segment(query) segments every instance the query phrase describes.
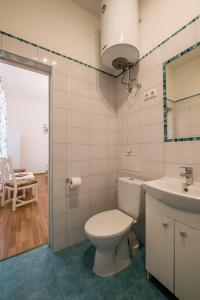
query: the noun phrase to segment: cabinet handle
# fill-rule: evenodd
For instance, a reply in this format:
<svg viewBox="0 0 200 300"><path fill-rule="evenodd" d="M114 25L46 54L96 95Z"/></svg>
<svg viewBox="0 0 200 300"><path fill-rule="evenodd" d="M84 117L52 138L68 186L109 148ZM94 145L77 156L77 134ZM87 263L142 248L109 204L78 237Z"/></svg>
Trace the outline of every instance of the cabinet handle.
<svg viewBox="0 0 200 300"><path fill-rule="evenodd" d="M180 234L182 237L186 237L187 235L187 234L183 229L181 232L180 230Z"/></svg>
<svg viewBox="0 0 200 300"><path fill-rule="evenodd" d="M163 227L166 227L164 228L168 227L169 223L166 221L162 223Z"/></svg>

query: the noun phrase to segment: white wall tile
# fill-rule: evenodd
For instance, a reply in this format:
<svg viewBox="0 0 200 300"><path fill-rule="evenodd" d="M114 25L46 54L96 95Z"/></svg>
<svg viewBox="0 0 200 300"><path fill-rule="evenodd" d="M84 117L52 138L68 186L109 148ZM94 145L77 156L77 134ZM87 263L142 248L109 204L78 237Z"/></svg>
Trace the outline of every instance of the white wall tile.
<svg viewBox="0 0 200 300"><path fill-rule="evenodd" d="M91 207L92 207L103 204L109 201L109 189L105 189L105 190L92 191L91 194Z"/></svg>
<svg viewBox="0 0 200 300"><path fill-rule="evenodd" d="M139 127L140 123L140 112L138 111L136 112L130 113L128 116L128 128L132 129L133 128Z"/></svg>
<svg viewBox="0 0 200 300"><path fill-rule="evenodd" d="M91 145L90 148L90 157L92 160L99 159L107 159L108 157L108 149L107 145Z"/></svg>
<svg viewBox="0 0 200 300"><path fill-rule="evenodd" d="M164 139L163 124L161 123L157 124L142 126L140 130L140 139L141 143L149 143L154 142L152 143L162 142Z"/></svg>
<svg viewBox="0 0 200 300"><path fill-rule="evenodd" d="M100 190L108 188L108 176L106 175L94 175L96 176L91 176L91 190Z"/></svg>
<svg viewBox="0 0 200 300"><path fill-rule="evenodd" d="M90 121L89 114L87 113L77 111L69 110L67 112L67 126L75 127L88 128L89 128L90 124Z"/></svg>
<svg viewBox="0 0 200 300"><path fill-rule="evenodd" d="M87 97L80 95L69 93L68 92L67 103L67 108L71 110L75 110L83 112L89 113L89 109L90 103L89 97Z"/></svg>
<svg viewBox="0 0 200 300"><path fill-rule="evenodd" d="M85 233L84 228L82 225L81 227L73 229L68 232L68 237L71 245L73 245L77 243L79 243L87 238Z"/></svg>
<svg viewBox="0 0 200 300"><path fill-rule="evenodd" d="M162 123L163 121L163 106L162 104L158 104L142 110L141 113L141 126L149 125L158 123Z"/></svg>
<svg viewBox="0 0 200 300"><path fill-rule="evenodd" d="M65 162L66 160L66 144L53 144L53 161L56 162Z"/></svg>
<svg viewBox="0 0 200 300"><path fill-rule="evenodd" d="M108 136L108 144L111 145L116 145L117 143L117 131L109 131Z"/></svg>
<svg viewBox="0 0 200 300"><path fill-rule="evenodd" d="M200 162L200 142L198 141L195 141L191 142L179 142L169 143L165 143L165 161L168 162L180 163L187 164L199 164Z"/></svg>
<svg viewBox="0 0 200 300"><path fill-rule="evenodd" d="M108 148L108 157L111 158L117 158L118 156L117 146L115 145L109 145Z"/></svg>
<svg viewBox="0 0 200 300"><path fill-rule="evenodd" d="M90 166L89 161L69 161L67 165L67 176L70 177L78 177L89 176L90 172L89 168Z"/></svg>
<svg viewBox="0 0 200 300"><path fill-rule="evenodd" d="M90 138L91 144L101 145L105 144L104 145L108 144L108 132L104 130L90 130Z"/></svg>
<svg viewBox="0 0 200 300"><path fill-rule="evenodd" d="M128 129L128 142L129 146L130 144L139 143L140 135L140 129L138 128L134 128L132 129Z"/></svg>
<svg viewBox="0 0 200 300"><path fill-rule="evenodd" d="M142 85L141 92L153 88L158 85L162 83L162 74L163 70L162 69L162 65L159 65L143 75L140 81L142 82Z"/></svg>
<svg viewBox="0 0 200 300"><path fill-rule="evenodd" d="M62 126L53 126L53 143L66 143L66 134L67 130L66 127Z"/></svg>
<svg viewBox="0 0 200 300"><path fill-rule="evenodd" d="M53 88L61 91L66 91L67 87L67 78L64 74L56 72L53 72Z"/></svg>
<svg viewBox="0 0 200 300"><path fill-rule="evenodd" d="M106 117L98 115L93 114L92 116L91 114L91 129L95 129L106 130L108 129L108 117Z"/></svg>
<svg viewBox="0 0 200 300"><path fill-rule="evenodd" d="M89 209L81 209L83 210L75 211L68 211L68 227L69 229L73 229L84 226L85 222L89 219L90 213L89 214Z"/></svg>
<svg viewBox="0 0 200 300"><path fill-rule="evenodd" d="M63 108L65 109L66 107L67 97L66 92L57 90L53 90L53 105L54 107Z"/></svg>
<svg viewBox="0 0 200 300"><path fill-rule="evenodd" d="M63 216L53 217L54 231L54 235L61 234L61 233L65 233L67 229L67 216L65 215L61 215Z"/></svg>
<svg viewBox="0 0 200 300"><path fill-rule="evenodd" d="M160 162L142 161L141 166L142 164L141 170L142 168L141 176L147 179L155 179L160 178L164 176L164 163Z"/></svg>
<svg viewBox="0 0 200 300"><path fill-rule="evenodd" d="M108 116L108 105L106 100L101 100L103 99L98 100L94 98L91 98L90 105L90 112L93 114L97 114L101 115Z"/></svg>
<svg viewBox="0 0 200 300"><path fill-rule="evenodd" d="M164 160L164 143L149 143L147 144L141 144L141 158L142 160L151 161L158 161L163 162Z"/></svg>
<svg viewBox="0 0 200 300"><path fill-rule="evenodd" d="M118 160L115 158L110 158L108 162L108 172L111 173L116 173L117 171L117 164Z"/></svg>
<svg viewBox="0 0 200 300"><path fill-rule="evenodd" d="M56 198L62 197L66 196L66 180L64 179L62 180L53 180L53 197Z"/></svg>
<svg viewBox="0 0 200 300"><path fill-rule="evenodd" d="M69 60L68 63L68 74L73 77L80 79L89 81L90 79L90 69L87 67L76 62L72 61Z"/></svg>
<svg viewBox="0 0 200 300"><path fill-rule="evenodd" d="M106 159L102 160L91 160L90 165L90 174L93 175L102 174L106 174L108 171L108 160L104 160Z"/></svg>
<svg viewBox="0 0 200 300"><path fill-rule="evenodd" d="M69 238L69 234L68 236L67 232L65 232L63 233L54 235L53 244L53 249L54 251L58 251L64 249L69 246L70 246Z"/></svg>
<svg viewBox="0 0 200 300"><path fill-rule="evenodd" d="M87 81L76 78L69 76L68 77L67 84L67 88L68 92L75 94L81 95L84 96L89 97L89 82Z"/></svg>
<svg viewBox="0 0 200 300"><path fill-rule="evenodd" d="M116 117L114 118L115 117L110 117L109 120L109 130L114 131L118 130L117 129L117 118ZM117 111L117 108L116 109Z"/></svg>
<svg viewBox="0 0 200 300"><path fill-rule="evenodd" d="M54 217L58 217L64 215L66 215L67 211L67 201L66 197L62 197L60 198L55 198L53 201L53 215Z"/></svg>
<svg viewBox="0 0 200 300"><path fill-rule="evenodd" d="M80 128L68 127L67 130L67 139L68 143L73 144L89 144L89 129L84 128Z"/></svg>
<svg viewBox="0 0 200 300"><path fill-rule="evenodd" d="M54 162L53 165L53 176L54 180L59 180L66 179L66 163L64 162Z"/></svg>
<svg viewBox="0 0 200 300"><path fill-rule="evenodd" d="M64 109L54 107L53 110L53 125L56 126L66 126L66 110Z"/></svg>
<svg viewBox="0 0 200 300"><path fill-rule="evenodd" d="M89 145L80 145L68 144L67 149L67 160L70 161L85 160L89 160Z"/></svg>
<svg viewBox="0 0 200 300"><path fill-rule="evenodd" d="M142 74L147 73L151 70L157 66L162 64L162 47L160 47L154 51L146 57L143 59L141 61L139 65L139 77L143 76L142 75Z"/></svg>
<svg viewBox="0 0 200 300"><path fill-rule="evenodd" d="M87 208L91 207L90 206L90 193L84 193L80 194L76 193L78 194L71 196L68 197L67 202L67 207L69 214L72 211L78 211Z"/></svg>
<svg viewBox="0 0 200 300"><path fill-rule="evenodd" d="M91 84L90 93L91 99L101 100L100 102L101 104L101 101L107 98L107 89L105 85L100 83L101 84L95 84L97 85ZM95 101L94 102L95 104Z"/></svg>

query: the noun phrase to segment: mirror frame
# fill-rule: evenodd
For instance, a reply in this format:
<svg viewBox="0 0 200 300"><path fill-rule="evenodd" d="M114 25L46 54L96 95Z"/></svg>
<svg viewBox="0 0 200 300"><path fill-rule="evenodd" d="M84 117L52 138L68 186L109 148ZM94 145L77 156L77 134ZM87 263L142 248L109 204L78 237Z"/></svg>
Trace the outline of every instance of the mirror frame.
<svg viewBox="0 0 200 300"><path fill-rule="evenodd" d="M168 139L167 132L168 134L167 121L167 89L166 70L166 66L173 61L179 58L196 48L200 46L200 42L197 43L190 47L173 57L163 63L163 106L164 118L163 122L164 126L164 142L172 142L191 141L195 141L200 140L200 136L198 137L192 137L178 138Z"/></svg>

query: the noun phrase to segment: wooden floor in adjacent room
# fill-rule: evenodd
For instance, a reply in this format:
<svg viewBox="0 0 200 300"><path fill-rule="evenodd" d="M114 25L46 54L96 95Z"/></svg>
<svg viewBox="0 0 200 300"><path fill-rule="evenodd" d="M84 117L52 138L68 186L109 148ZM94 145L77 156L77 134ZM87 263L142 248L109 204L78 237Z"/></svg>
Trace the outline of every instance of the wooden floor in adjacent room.
<svg viewBox="0 0 200 300"><path fill-rule="evenodd" d="M48 187L46 174L35 175L38 182L38 203L34 202L18 208L14 213L11 209L11 204L7 204L7 207L0 208L0 260L4 259L37 247L48 242Z"/></svg>

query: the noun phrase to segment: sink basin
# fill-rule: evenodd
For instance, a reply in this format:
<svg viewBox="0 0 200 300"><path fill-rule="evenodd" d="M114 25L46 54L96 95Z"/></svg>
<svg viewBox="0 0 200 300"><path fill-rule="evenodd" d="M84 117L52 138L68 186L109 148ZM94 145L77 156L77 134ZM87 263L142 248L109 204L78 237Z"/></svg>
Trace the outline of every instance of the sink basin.
<svg viewBox="0 0 200 300"><path fill-rule="evenodd" d="M163 178L146 182L144 184L144 190L148 193L154 198L165 204L174 208L189 212L196 213L200 213L200 183L195 182L191 185L186 187L185 181L173 178L167 177L163 177Z"/></svg>

